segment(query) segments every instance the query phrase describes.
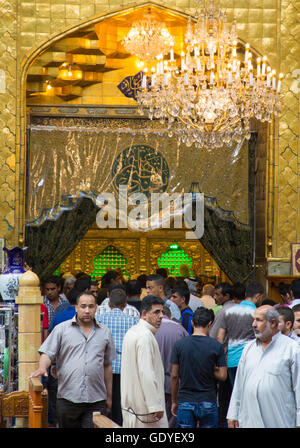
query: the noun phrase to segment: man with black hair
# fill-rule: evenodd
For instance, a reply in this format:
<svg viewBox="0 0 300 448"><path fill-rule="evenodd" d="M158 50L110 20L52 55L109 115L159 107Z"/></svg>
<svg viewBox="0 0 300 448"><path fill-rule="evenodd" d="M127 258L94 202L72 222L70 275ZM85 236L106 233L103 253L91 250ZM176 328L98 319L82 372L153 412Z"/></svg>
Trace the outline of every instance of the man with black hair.
<svg viewBox="0 0 300 448"><path fill-rule="evenodd" d="M75 281L73 289L76 291L72 295L74 296L77 292L77 295L81 293L82 292L91 292L91 284L92 282L90 277L86 274L85 274L81 276ZM59 304L53 313L51 317L51 319L49 319L49 329L53 329L53 321L59 313L66 310L69 306L68 294L67 296L67 300L62 303Z"/></svg>
<svg viewBox="0 0 300 448"><path fill-rule="evenodd" d="M245 295L246 287L243 283L237 282L232 287L232 297L235 303L239 303L243 300L245 299Z"/></svg>
<svg viewBox="0 0 300 448"><path fill-rule="evenodd" d="M91 280L91 276L88 274L82 271L80 273L79 271L76 275L75 273L75 277L76 279L83 278L87 278Z"/></svg>
<svg viewBox="0 0 300 448"><path fill-rule="evenodd" d="M158 344L154 336L161 324L163 316L163 301L159 296L148 295L143 299L141 307L141 318L138 324L130 328L125 335L123 343L121 363L121 400L123 419L123 427L128 428L168 428L168 422L165 410L164 379L164 369L160 353Z"/></svg>
<svg viewBox="0 0 300 448"><path fill-rule="evenodd" d="M181 321L180 319L181 324L190 335L191 335L193 331L193 327L191 322L193 316L193 312L189 306L188 307L190 297L190 293L188 287L181 284L172 289L172 294L170 300L177 305L181 312Z"/></svg>
<svg viewBox="0 0 300 448"><path fill-rule="evenodd" d="M91 285L91 278L81 277L75 281L74 287L77 291L82 292L86 292L90 291Z"/></svg>
<svg viewBox="0 0 300 448"><path fill-rule="evenodd" d="M294 279L291 283L290 293L291 299L291 300L288 304L289 307L292 308L300 303L300 279Z"/></svg>
<svg viewBox="0 0 300 448"><path fill-rule="evenodd" d="M60 305L56 310L51 321L49 328L49 333L53 330L55 326L65 321L73 318L76 313L76 304L77 298L80 293L76 290L73 287L68 294L68 305L60 311L59 310L64 304ZM48 395L49 423L55 425L57 419L56 416L56 405L58 384L55 365L52 365L48 372L48 376L45 383L48 391Z"/></svg>
<svg viewBox="0 0 300 448"><path fill-rule="evenodd" d="M165 279L161 276L157 274L149 275L146 282L147 295L154 295L158 296L163 299L165 305L169 307L172 315L172 319L179 322L181 318L181 312L176 304L166 297L166 283Z"/></svg>
<svg viewBox="0 0 300 448"><path fill-rule="evenodd" d="M296 305L292 308L292 309L294 313L294 318L293 331L295 335L299 338L300 336L300 304Z"/></svg>
<svg viewBox="0 0 300 448"><path fill-rule="evenodd" d="M64 298L60 296L61 290L61 281L60 277L56 276L51 276L45 280L44 285L45 296L43 302L48 310L48 314L49 322L50 324L55 311L58 307L60 305L64 303L68 303Z"/></svg>
<svg viewBox="0 0 300 448"><path fill-rule="evenodd" d="M98 291L98 282L93 280L91 282L89 291L96 297L97 297Z"/></svg>
<svg viewBox="0 0 300 448"><path fill-rule="evenodd" d="M214 320L214 312L204 307L199 307L194 313L192 321L194 329L193 335L184 338L175 342L171 359L172 364L171 379L172 407L172 414L177 417L177 425L181 428L195 428L198 422L200 428L210 428L217 427L218 423L218 413L215 380L224 381L227 376L226 360L223 346L213 338L209 337L209 329Z"/></svg>
<svg viewBox="0 0 300 448"><path fill-rule="evenodd" d="M165 279L169 278L168 277L168 270L165 268L157 268L156 270L156 274L161 276Z"/></svg>
<svg viewBox="0 0 300 448"><path fill-rule="evenodd" d="M283 334L289 337L299 343L300 343L300 339L293 333L294 317L294 313L292 309L290 307L286 306L282 306L275 309L279 312L279 321L278 328L282 334Z"/></svg>
<svg viewBox="0 0 300 448"><path fill-rule="evenodd" d="M126 287L127 303L130 305L135 307L139 311L140 311L141 305L141 298L140 300L141 292L141 286L138 280L130 280L126 283Z"/></svg>
<svg viewBox="0 0 300 448"><path fill-rule="evenodd" d="M216 338L222 317L228 307L235 305L233 298L232 291L233 293L232 286L227 282L222 282L217 284L215 288L214 295L214 299L217 305L223 307L216 313L215 319L210 329L210 336Z"/></svg>
<svg viewBox="0 0 300 448"><path fill-rule="evenodd" d="M123 290L126 294L126 289L124 285L120 283L113 283L108 287L107 294L107 298L104 299L102 303L98 307L96 317L97 319L101 319L101 316L106 313L111 311L109 304L110 293L111 294L113 290L117 289L119 289ZM138 320L140 318L140 314L137 308L134 306L130 304L126 303L126 304L123 310L124 313L134 317Z"/></svg>
<svg viewBox="0 0 300 448"><path fill-rule="evenodd" d="M238 364L244 348L247 343L255 338L254 330L252 326L253 320L253 315L256 309L256 306L261 304L264 292L264 288L262 284L255 282L253 282L246 286L245 294L245 298L241 303L227 309L223 315L219 327L217 338L222 344L226 335L228 339L228 351L227 355L228 369L228 375L232 385L233 386Z"/></svg>
<svg viewBox="0 0 300 448"><path fill-rule="evenodd" d="M58 381L57 404L57 413L60 428L93 428L93 422L92 418L94 410L103 413L110 412L111 406L112 382L112 362L116 354L111 332L107 327L96 322L95 317L97 306L95 297L90 292L83 292L77 296L76 314L73 318L57 325L39 349L40 357L38 369L32 373L30 377L48 376L47 370L54 361L56 362Z"/></svg>
<svg viewBox="0 0 300 448"><path fill-rule="evenodd" d="M49 331L51 332L55 326L59 324L60 323L73 318L73 317L76 313L76 309L75 309L77 297L81 293L72 287L68 295L68 306L63 310L54 315L54 316L49 327Z"/></svg>
<svg viewBox="0 0 300 448"><path fill-rule="evenodd" d="M111 285L115 283L117 283L121 284L121 278L119 273L115 270L109 270L102 276L101 281L101 288L107 288Z"/></svg>
<svg viewBox="0 0 300 448"><path fill-rule="evenodd" d="M278 290L282 300L282 303L278 305L281 306L287 306L287 304L291 301L290 288L291 287L290 284L287 284L283 282L280 282L278 288Z"/></svg>

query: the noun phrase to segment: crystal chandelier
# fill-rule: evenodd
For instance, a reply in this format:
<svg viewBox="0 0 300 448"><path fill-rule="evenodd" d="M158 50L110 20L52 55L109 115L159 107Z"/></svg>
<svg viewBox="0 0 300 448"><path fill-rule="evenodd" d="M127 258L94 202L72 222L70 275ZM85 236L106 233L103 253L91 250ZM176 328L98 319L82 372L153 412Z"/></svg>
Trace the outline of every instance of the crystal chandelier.
<svg viewBox="0 0 300 448"><path fill-rule="evenodd" d="M77 81L81 80L83 75L82 71L79 66L73 63L65 62L59 67L59 69L58 78L63 80L72 81Z"/></svg>
<svg viewBox="0 0 300 448"><path fill-rule="evenodd" d="M188 22L185 38L185 51L181 53L180 58L174 58L174 48L170 49L168 57L164 59L162 54L158 55L150 70L144 69L142 84L137 99L140 114L147 110L150 119L158 119L166 126L169 136L176 135L179 142L189 146L193 144L197 147L213 148L230 145L235 141L240 142L245 138L250 139L250 119L255 118L263 122L270 121L281 113L281 101L280 94L282 74L277 77L275 71L268 66L266 57L260 58L254 64L249 44L246 45L244 59L239 61L238 54L236 22L229 27L226 16L221 10L215 7L213 0L209 0L208 4L198 13L196 23Z"/></svg>
<svg viewBox="0 0 300 448"><path fill-rule="evenodd" d="M125 48L129 53L134 54L144 61L149 62L153 61L159 54L166 55L174 44L174 40L167 29L165 24L156 20L149 9L141 21L134 22L129 32L122 42Z"/></svg>

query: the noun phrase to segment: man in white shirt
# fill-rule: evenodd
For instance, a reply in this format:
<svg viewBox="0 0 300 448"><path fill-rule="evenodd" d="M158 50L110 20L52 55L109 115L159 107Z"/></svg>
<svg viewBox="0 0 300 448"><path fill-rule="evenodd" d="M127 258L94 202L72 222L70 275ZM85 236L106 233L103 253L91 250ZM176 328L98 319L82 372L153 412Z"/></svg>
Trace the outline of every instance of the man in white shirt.
<svg viewBox="0 0 300 448"><path fill-rule="evenodd" d="M291 428L300 426L300 349L298 344L290 338L282 334L278 329L279 315L275 308L269 305L265 305L258 308L254 313L253 327L256 339L248 343L244 349L238 367L227 416L229 428Z"/></svg>
<svg viewBox="0 0 300 448"><path fill-rule="evenodd" d="M128 428L168 428L168 422L165 409L164 380L164 369L160 353L159 347L154 335L160 326L163 318L163 301L159 296L148 295L143 299L141 307L141 318L138 324L130 328L125 335L123 342L121 364L121 403L123 419L123 427Z"/></svg>

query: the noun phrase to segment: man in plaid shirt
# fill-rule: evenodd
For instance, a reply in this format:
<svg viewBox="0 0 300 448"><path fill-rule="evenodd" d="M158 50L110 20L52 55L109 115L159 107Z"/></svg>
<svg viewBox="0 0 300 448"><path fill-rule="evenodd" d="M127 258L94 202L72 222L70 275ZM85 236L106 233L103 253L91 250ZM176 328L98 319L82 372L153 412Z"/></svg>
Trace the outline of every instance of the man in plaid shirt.
<svg viewBox="0 0 300 448"><path fill-rule="evenodd" d="M127 304L126 292L122 289L113 289L110 293L109 303L110 311L100 313L95 316L98 322L104 324L111 330L117 354L116 359L112 363L113 376L112 399L112 409L110 418L122 427L122 413L121 408L120 385L121 359L123 340L125 335L129 328L138 323L138 317L123 312Z"/></svg>
<svg viewBox="0 0 300 448"><path fill-rule="evenodd" d="M102 314L112 311L109 305L109 299L111 292L115 289L119 289L123 290L126 295L126 289L123 285L119 284L113 284L111 285L110 285L107 291L107 298L104 299L100 305L98 305L97 312L95 318L98 319L96 320L101 319ZM135 306L130 305L126 302L124 309L122 310L124 313L134 317L139 320L140 316L140 314L138 310Z"/></svg>
<svg viewBox="0 0 300 448"><path fill-rule="evenodd" d="M51 276L45 281L44 285L45 295L43 300L43 304L47 307L48 311L48 318L50 323L53 317L55 311L58 306L64 303L69 303L61 294L61 279L57 276Z"/></svg>

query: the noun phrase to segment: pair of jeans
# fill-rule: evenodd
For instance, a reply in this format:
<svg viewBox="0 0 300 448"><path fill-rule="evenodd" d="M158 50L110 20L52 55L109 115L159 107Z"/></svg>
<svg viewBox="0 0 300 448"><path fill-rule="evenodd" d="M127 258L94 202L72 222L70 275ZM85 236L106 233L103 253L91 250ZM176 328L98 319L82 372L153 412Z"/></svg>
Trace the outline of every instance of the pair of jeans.
<svg viewBox="0 0 300 448"><path fill-rule="evenodd" d="M216 402L178 402L177 423L178 428L194 428L197 426L197 422L199 422L199 428L216 428L218 425L218 411Z"/></svg>

